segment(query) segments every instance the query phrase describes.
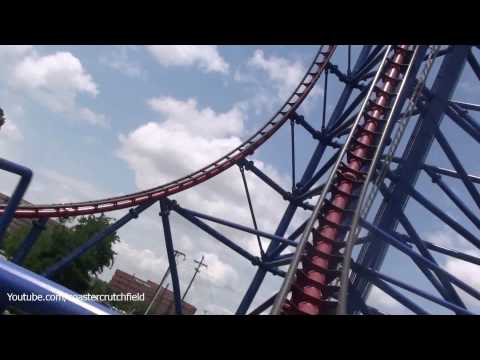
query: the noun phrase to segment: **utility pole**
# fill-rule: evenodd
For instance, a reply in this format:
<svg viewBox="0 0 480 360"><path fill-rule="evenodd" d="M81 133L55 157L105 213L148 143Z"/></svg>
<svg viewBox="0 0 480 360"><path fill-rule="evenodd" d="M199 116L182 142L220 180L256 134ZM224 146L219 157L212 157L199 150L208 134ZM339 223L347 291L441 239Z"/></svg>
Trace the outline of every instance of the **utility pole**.
<svg viewBox="0 0 480 360"><path fill-rule="evenodd" d="M166 271L158 287L154 296L150 302L144 314L145 315L147 315L151 309L151 308L155 302L162 288L162 286L170 272L170 266L169 266ZM179 251L175 250L174 249L175 259L179 256L179 255L183 257L183 261L185 260L186 256L185 254Z"/></svg>
<svg viewBox="0 0 480 360"><path fill-rule="evenodd" d="M182 298L182 302L184 300L190 288L194 281L197 274L199 273L201 266L205 266L203 267L207 268L209 267L202 261L204 261L204 257L202 254L202 257L200 261L194 260L194 262L198 264L198 265L195 270L195 272L184 294Z"/></svg>
<svg viewBox="0 0 480 360"><path fill-rule="evenodd" d="M195 272L184 294L181 300L182 300L182 304L186 296L193 283L196 276L199 272L202 265L203 266L206 268L208 267L205 262L203 264L204 258L203 254L202 257L200 261L194 260L194 262L198 264L197 268L195 268ZM172 302L167 309L167 315L169 314L172 306Z"/></svg>

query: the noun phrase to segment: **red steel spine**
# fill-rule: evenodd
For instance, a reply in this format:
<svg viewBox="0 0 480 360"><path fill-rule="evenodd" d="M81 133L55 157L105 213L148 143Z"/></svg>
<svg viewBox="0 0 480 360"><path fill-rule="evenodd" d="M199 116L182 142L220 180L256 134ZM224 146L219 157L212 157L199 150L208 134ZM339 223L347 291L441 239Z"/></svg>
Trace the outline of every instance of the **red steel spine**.
<svg viewBox="0 0 480 360"><path fill-rule="evenodd" d="M356 133L351 150L346 166L339 168L340 175L334 184L330 206L325 208L324 214L320 219L320 226L313 231L313 247L309 247L307 254L302 258L302 269L297 271L297 276L292 286L292 298L285 303L283 310L283 314L302 314L315 315L328 313L332 302L326 301L330 295L329 286L336 274L336 267L341 258L337 245L339 241L339 228L345 219L346 214L345 210L351 202L355 184L361 183L362 168L368 163L363 159L367 159L375 142L380 135L375 133L381 129L381 121L385 119L388 107L393 98L393 94L399 85L402 72L406 67L409 55L408 46L404 45L395 47L381 79L382 86L376 88L374 101L368 103L365 109L364 123L361 130Z"/></svg>

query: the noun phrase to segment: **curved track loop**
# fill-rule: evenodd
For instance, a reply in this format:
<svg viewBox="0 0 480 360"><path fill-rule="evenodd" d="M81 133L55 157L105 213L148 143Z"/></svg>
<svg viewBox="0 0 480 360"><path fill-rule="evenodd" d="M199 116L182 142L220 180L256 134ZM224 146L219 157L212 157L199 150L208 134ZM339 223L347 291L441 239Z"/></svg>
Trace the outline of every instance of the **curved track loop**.
<svg viewBox="0 0 480 360"><path fill-rule="evenodd" d="M17 207L15 218L49 218L74 216L106 212L131 207L162 198L178 193L204 182L226 170L248 155L252 155L256 149L269 139L290 117L302 103L314 86L330 60L335 50L336 45L326 45L320 47L312 63L301 81L292 94L275 115L258 131L239 146L218 160L191 174L168 183L148 190L117 197L85 202ZM5 205L1 205L0 210L0 215L4 213Z"/></svg>
<svg viewBox="0 0 480 360"><path fill-rule="evenodd" d="M343 238L348 229L347 221L352 216L353 206L358 196L358 190L364 184L368 169L372 164L372 153L379 145L378 140L386 129L385 124L387 116L392 109L393 101L398 95L399 89L411 60L413 49L409 46L394 46L392 53L386 58L386 62L379 70L378 82L374 84L372 94L374 98L368 98L363 114L363 124L354 129L352 141L346 144L348 146L346 162L342 161L336 171L336 177L328 191L331 195L330 199L325 201L318 218L319 226L313 230L313 245L307 242L306 252L301 261L302 268L296 270L296 278L291 287L292 295L290 300L286 300L283 306L283 314L303 314L307 315L330 314L336 310L337 302L329 299L336 298L339 288L331 284L341 276L337 266L342 262L343 257L339 250L345 245Z"/></svg>

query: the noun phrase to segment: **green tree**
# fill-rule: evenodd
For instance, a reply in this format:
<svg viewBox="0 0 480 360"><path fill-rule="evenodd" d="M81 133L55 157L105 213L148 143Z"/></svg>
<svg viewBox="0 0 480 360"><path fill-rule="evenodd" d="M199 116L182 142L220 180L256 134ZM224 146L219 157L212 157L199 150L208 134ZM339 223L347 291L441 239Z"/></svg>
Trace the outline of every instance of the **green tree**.
<svg viewBox="0 0 480 360"><path fill-rule="evenodd" d="M41 234L28 255L22 265L37 273L41 273L78 247L95 234L109 226L115 220L102 214L96 217L92 215L78 218L75 225L72 220L62 220L58 223L49 224ZM120 239L115 232L107 237L80 257L58 274L54 276L53 280L77 292L82 293L89 291L93 282L92 278L103 271L105 267L112 267L115 254L111 246ZM7 234L4 243L4 247L7 258L11 258L29 232L30 227L26 226Z"/></svg>

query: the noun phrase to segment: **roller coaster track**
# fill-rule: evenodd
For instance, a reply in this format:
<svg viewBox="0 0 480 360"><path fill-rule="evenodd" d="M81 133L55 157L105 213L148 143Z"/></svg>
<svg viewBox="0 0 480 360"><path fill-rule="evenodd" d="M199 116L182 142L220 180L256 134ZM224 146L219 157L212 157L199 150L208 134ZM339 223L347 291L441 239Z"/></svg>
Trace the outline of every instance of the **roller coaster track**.
<svg viewBox="0 0 480 360"><path fill-rule="evenodd" d="M344 237L351 230L349 223L358 211L355 207L361 190L366 189L373 173L392 123L393 115L398 108L399 100L417 52L418 46L389 46L386 52L355 122L325 185L311 217L305 229L272 310L272 314L280 314L293 315L297 314L314 315L334 313L337 309L338 304L336 300L340 289L335 283L342 273L340 267L346 255L340 251L345 245ZM313 235L312 243L308 242L310 235ZM287 299L289 292L291 297Z"/></svg>
<svg viewBox="0 0 480 360"><path fill-rule="evenodd" d="M100 213L127 208L151 202L181 192L206 181L216 176L229 168L245 157L253 154L255 150L269 139L296 111L308 95L327 66L336 49L336 45L326 45L320 47L306 73L292 94L274 116L253 135L232 151L201 169L171 182L143 191L121 196L98 200L84 202L28 206L19 206L15 212L15 218L46 218L65 217ZM6 205L0 205L0 216L5 211Z"/></svg>

